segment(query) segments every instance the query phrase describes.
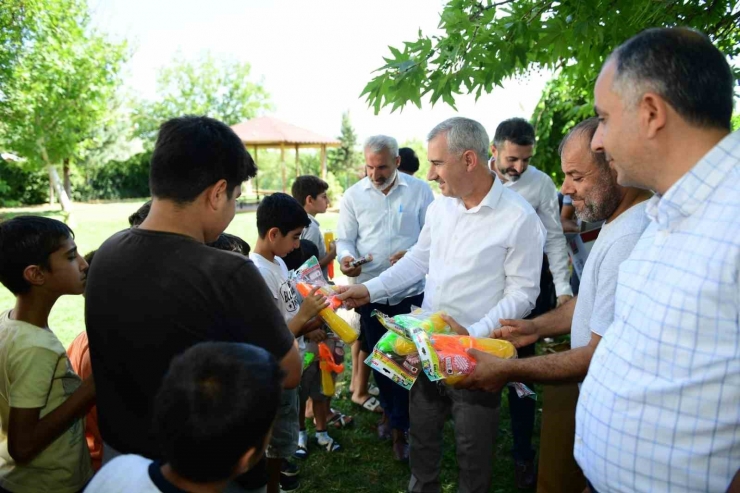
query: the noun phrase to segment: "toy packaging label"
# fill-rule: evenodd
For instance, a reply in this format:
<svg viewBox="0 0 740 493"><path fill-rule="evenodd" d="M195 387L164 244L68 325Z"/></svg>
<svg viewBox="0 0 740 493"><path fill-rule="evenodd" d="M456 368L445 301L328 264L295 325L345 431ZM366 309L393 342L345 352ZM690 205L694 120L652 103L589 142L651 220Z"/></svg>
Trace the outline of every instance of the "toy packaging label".
<svg viewBox="0 0 740 493"><path fill-rule="evenodd" d="M436 352L432 347L427 333L421 327L415 327L410 329L411 340L416 344L423 371L431 381L436 381L444 379L447 375L441 371L439 359Z"/></svg>
<svg viewBox="0 0 740 493"><path fill-rule="evenodd" d="M407 390L411 389L418 376L418 368L415 368L409 361L404 361L400 364L389 356L375 349L372 354L365 360L365 363Z"/></svg>

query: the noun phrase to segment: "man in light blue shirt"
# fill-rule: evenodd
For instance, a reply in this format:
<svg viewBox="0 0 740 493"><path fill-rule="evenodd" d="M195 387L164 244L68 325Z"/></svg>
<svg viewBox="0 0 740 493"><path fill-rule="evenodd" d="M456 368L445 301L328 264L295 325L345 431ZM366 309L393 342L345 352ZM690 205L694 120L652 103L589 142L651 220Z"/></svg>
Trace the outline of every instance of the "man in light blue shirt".
<svg viewBox="0 0 740 493"><path fill-rule="evenodd" d="M361 283L377 277L402 257L417 241L425 221L426 210L434 198L430 188L426 183L398 171L400 161L398 144L394 138L380 135L368 138L364 147L367 176L346 191L341 204L337 235L337 249L342 272ZM409 426L408 405L408 392L377 372L374 377L380 391L380 398L385 414L378 431L382 439L392 434L396 459L405 461L408 457L408 447L405 436ZM371 314L375 309L390 316L410 312L412 306L421 306L423 300L424 280L381 302L369 304L360 308L363 352L368 354L386 331ZM351 267L351 261L371 253L374 260L361 266ZM355 385L355 394L362 389ZM368 355L360 353L362 361ZM358 395L353 395L353 401L357 401Z"/></svg>

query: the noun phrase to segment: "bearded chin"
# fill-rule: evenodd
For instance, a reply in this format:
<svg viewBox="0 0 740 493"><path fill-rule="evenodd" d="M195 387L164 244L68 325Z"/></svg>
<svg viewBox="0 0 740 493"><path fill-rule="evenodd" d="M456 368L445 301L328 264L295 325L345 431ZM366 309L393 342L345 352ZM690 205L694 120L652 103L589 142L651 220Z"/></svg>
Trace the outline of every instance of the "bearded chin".
<svg viewBox="0 0 740 493"><path fill-rule="evenodd" d="M372 181L373 187L379 191L383 192L389 188L394 182L396 178L398 171L394 169L394 174L391 176L381 184L380 185L375 182L376 181Z"/></svg>

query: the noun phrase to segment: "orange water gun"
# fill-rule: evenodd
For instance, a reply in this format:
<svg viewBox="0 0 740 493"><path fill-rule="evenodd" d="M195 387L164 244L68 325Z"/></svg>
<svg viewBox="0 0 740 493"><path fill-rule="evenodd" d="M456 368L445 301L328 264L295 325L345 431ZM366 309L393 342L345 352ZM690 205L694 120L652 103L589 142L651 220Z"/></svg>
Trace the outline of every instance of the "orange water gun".
<svg viewBox="0 0 740 493"><path fill-rule="evenodd" d="M332 377L332 373L338 374L344 371L344 365L335 363L332 351L329 348L325 343L322 342L318 344L319 354L319 364L321 372L322 392L325 396L333 396L335 392L335 385Z"/></svg>
<svg viewBox="0 0 740 493"><path fill-rule="evenodd" d="M330 306L323 309L319 312L319 316L331 330L347 344L351 344L357 340L359 334L344 320L340 316L336 314L335 310L341 307L341 301L337 299L334 290L329 286L321 286L318 292L326 296L330 302ZM304 282L297 282L296 286L301 295L306 298L314 287Z"/></svg>
<svg viewBox="0 0 740 493"><path fill-rule="evenodd" d="M324 234L324 238L325 250L328 252L331 248L331 244L334 240L334 233L331 231L326 231ZM334 275L334 261L332 260L327 267L327 275L329 279L333 279Z"/></svg>
<svg viewBox="0 0 740 493"><path fill-rule="evenodd" d="M467 354L467 350L473 348L503 359L508 359L516 356L516 349L510 341L486 338L479 338L468 336L437 334L430 334L429 339L439 361L439 369L444 376L446 383L451 384L457 383L474 370L476 363L474 358Z"/></svg>

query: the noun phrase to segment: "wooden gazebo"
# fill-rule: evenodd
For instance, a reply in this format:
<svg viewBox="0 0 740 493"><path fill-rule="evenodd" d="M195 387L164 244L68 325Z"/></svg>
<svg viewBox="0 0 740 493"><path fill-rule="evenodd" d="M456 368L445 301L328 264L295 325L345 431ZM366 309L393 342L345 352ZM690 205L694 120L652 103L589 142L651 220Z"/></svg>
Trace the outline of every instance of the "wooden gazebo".
<svg viewBox="0 0 740 493"><path fill-rule="evenodd" d="M235 125L231 127L244 143L248 150L252 151L254 160L258 164L258 149L263 148L276 148L281 150L282 188L284 192L286 188L285 155L286 149L295 149L296 176L300 175L299 149L304 148L321 149L321 171L322 179L326 179L327 169L327 147L338 147L342 144L335 139L322 136L313 132L282 121L272 117L265 116L252 119ZM256 189L259 189L258 181L255 180Z"/></svg>

